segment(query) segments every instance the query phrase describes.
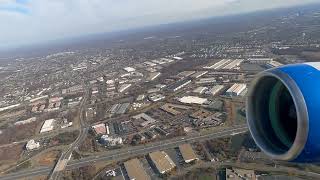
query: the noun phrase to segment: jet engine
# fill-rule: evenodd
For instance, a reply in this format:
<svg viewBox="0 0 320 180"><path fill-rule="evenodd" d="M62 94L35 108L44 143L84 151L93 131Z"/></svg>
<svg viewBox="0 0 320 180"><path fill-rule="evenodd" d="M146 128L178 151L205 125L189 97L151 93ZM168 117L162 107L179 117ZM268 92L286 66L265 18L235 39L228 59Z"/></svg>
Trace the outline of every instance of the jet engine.
<svg viewBox="0 0 320 180"><path fill-rule="evenodd" d="M253 81L249 89L246 104L247 121L250 132L255 142L266 155L276 160L307 163L310 162L320 162L320 63L306 63L304 64L297 64L282 66L267 70L259 74Z"/></svg>

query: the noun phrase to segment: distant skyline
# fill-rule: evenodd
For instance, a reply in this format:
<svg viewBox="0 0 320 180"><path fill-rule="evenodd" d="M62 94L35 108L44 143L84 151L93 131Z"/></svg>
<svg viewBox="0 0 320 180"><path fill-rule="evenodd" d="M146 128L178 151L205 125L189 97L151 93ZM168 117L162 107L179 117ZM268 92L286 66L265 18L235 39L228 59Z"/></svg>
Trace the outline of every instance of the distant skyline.
<svg viewBox="0 0 320 180"><path fill-rule="evenodd" d="M120 30L137 28L154 25L184 21L217 16L221 16L263 10L300 5L319 2L319 0L231 0L0 0L0 49L9 48L17 46L44 42L52 40L67 38L91 34L116 31Z"/></svg>

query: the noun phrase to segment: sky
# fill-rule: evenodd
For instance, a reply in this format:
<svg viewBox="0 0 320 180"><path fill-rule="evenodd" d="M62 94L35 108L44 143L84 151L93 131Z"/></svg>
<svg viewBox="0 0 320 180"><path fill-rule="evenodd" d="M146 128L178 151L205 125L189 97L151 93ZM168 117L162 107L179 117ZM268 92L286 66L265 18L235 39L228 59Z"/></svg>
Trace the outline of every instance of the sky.
<svg viewBox="0 0 320 180"><path fill-rule="evenodd" d="M310 3L319 2L319 0L0 0L0 49L23 45L46 42L52 40L75 37L84 35L130 29L154 25L218 16L248 12L269 9L292 6Z"/></svg>

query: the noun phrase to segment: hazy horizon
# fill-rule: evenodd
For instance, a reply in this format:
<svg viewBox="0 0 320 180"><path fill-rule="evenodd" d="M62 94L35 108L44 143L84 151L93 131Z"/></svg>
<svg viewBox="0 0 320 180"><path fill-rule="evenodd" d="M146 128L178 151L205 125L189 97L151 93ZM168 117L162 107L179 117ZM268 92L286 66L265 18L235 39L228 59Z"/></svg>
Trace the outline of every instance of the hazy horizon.
<svg viewBox="0 0 320 180"><path fill-rule="evenodd" d="M59 39L76 37L92 34L113 32L128 29L133 29L156 25L194 20L219 16L223 16L286 7L301 5L318 2L317 0L307 0L302 2L298 0L271 0L267 2L260 0L183 0L165 0L161 1L151 0L143 0L136 2L125 0L116 2L97 0L71 0L67 1L61 0L52 1L46 0L0 0L0 20L4 25L0 30L0 49L5 49L25 45L37 44Z"/></svg>

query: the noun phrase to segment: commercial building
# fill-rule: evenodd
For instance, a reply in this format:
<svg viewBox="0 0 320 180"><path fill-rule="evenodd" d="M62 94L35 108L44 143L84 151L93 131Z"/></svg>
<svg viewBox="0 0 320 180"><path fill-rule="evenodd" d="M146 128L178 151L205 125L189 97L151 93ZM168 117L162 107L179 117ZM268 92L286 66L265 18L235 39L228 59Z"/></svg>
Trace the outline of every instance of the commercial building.
<svg viewBox="0 0 320 180"><path fill-rule="evenodd" d="M103 122L102 124L99 124L92 126L92 128L94 131L96 135L102 135L107 133L106 126Z"/></svg>
<svg viewBox="0 0 320 180"><path fill-rule="evenodd" d="M26 149L29 151L30 151L40 148L40 143L35 141L36 140L31 139L33 140L29 140L26 145Z"/></svg>
<svg viewBox="0 0 320 180"><path fill-rule="evenodd" d="M113 146L122 145L123 143L123 139L120 137L114 137L107 135L102 135L99 141L101 144L109 146Z"/></svg>
<svg viewBox="0 0 320 180"><path fill-rule="evenodd" d="M184 144L179 146L179 150L186 164L187 163L188 163L198 160L198 158L192 148L190 144Z"/></svg>
<svg viewBox="0 0 320 180"><path fill-rule="evenodd" d="M224 89L224 86L222 85L217 85L213 87L208 91L205 93L213 96L214 96L218 94L220 91Z"/></svg>
<svg viewBox="0 0 320 180"><path fill-rule="evenodd" d="M157 169L160 174L164 174L168 173L176 167L175 163L172 160L164 151L158 151L150 153L149 152L149 156L153 164Z"/></svg>
<svg viewBox="0 0 320 180"><path fill-rule="evenodd" d="M124 166L126 170L128 176L130 180L151 180L150 176L148 176L148 175L143 167L142 163L136 158L128 161L124 162Z"/></svg>
<svg viewBox="0 0 320 180"><path fill-rule="evenodd" d="M206 101L207 103L207 99L206 98L202 98L194 96L185 96L181 98L178 100L182 103L191 104L197 104L201 105L205 103Z"/></svg>
<svg viewBox="0 0 320 180"><path fill-rule="evenodd" d="M168 90L171 91L175 92L183 88L192 82L190 78L185 79L181 80L180 80L173 84L168 87Z"/></svg>
<svg viewBox="0 0 320 180"><path fill-rule="evenodd" d="M40 133L43 133L51 131L54 129L54 125L55 119L48 119L50 120L46 120L42 126L41 131L40 129Z"/></svg>
<svg viewBox="0 0 320 180"><path fill-rule="evenodd" d="M245 84L239 84L237 83L233 85L226 91L226 95L229 96L239 96L247 87L247 85Z"/></svg>

